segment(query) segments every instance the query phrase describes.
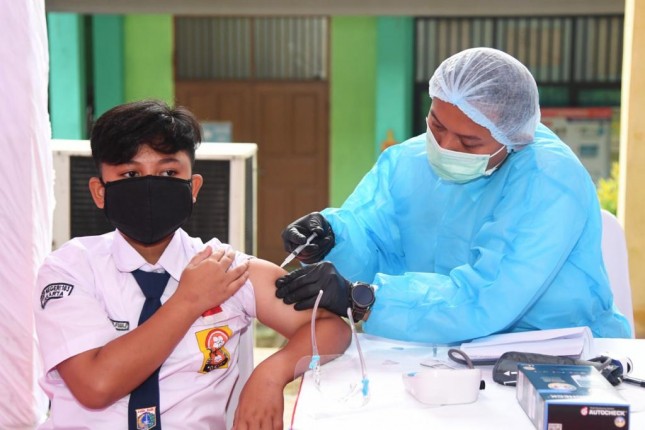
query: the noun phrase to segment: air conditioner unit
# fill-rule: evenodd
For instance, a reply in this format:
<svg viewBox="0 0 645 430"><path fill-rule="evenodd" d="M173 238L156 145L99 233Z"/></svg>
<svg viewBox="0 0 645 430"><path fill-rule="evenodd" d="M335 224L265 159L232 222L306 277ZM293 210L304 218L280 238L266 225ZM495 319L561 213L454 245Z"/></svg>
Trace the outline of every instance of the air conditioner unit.
<svg viewBox="0 0 645 430"><path fill-rule="evenodd" d="M238 250L251 255L256 255L257 145L249 143L202 143L196 151L194 172L204 176L204 182L190 219L184 228L190 235L207 241L214 237ZM52 145L55 180L54 188L56 203L54 212L53 249L57 248L73 237L101 234L113 230L101 210L96 207L89 192L88 184L90 177L97 175L88 140L61 140L53 139Z"/></svg>

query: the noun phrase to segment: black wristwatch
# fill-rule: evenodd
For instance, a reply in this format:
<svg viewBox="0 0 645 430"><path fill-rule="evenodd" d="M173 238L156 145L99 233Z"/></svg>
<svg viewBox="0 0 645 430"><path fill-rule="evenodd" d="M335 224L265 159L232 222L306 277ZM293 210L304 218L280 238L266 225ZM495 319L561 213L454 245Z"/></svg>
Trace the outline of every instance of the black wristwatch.
<svg viewBox="0 0 645 430"><path fill-rule="evenodd" d="M369 312L375 300L374 287L369 284L361 282L356 282L352 284L350 291L350 302L354 322L358 322L364 319L365 315Z"/></svg>

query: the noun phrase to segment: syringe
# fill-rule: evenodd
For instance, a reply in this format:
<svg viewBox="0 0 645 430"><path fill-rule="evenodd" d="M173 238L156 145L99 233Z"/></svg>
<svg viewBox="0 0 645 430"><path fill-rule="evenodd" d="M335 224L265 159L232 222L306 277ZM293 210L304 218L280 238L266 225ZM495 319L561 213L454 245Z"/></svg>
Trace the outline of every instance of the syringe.
<svg viewBox="0 0 645 430"><path fill-rule="evenodd" d="M316 237L316 233L314 232L308 237L306 242L304 244L300 245L293 250L285 259L279 267L283 268L295 258L304 248L310 244L312 240Z"/></svg>

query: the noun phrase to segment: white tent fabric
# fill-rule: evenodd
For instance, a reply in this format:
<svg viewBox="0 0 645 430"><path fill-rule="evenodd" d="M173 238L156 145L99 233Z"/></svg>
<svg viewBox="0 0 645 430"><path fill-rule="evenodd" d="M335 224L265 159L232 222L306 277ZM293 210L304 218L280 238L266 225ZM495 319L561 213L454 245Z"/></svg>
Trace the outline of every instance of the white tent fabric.
<svg viewBox="0 0 645 430"><path fill-rule="evenodd" d="M47 405L46 398L36 383L41 371L34 332L32 307L35 279L38 267L51 248L53 197L51 150L49 145L51 133L47 108L48 74L48 52L44 0L17 1L13 0L0 0L0 228L0 295L0 429L32 429L43 419Z"/></svg>

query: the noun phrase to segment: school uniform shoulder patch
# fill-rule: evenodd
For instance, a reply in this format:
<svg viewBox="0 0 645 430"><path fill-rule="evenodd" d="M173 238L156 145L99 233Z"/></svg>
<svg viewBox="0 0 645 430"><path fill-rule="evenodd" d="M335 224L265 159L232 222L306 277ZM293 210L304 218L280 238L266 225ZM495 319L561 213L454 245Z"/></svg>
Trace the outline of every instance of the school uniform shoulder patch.
<svg viewBox="0 0 645 430"><path fill-rule="evenodd" d="M73 285L65 283L53 283L46 286L43 290L40 297L40 301L42 309L44 309L47 303L51 300L56 299L60 299L67 296L71 295L74 287Z"/></svg>

